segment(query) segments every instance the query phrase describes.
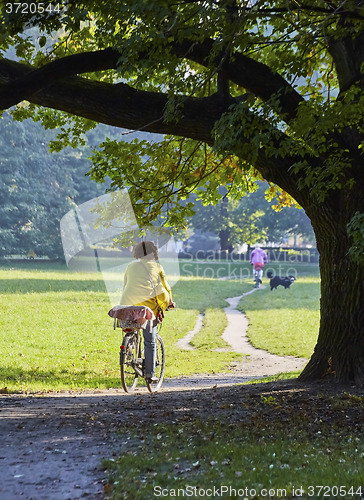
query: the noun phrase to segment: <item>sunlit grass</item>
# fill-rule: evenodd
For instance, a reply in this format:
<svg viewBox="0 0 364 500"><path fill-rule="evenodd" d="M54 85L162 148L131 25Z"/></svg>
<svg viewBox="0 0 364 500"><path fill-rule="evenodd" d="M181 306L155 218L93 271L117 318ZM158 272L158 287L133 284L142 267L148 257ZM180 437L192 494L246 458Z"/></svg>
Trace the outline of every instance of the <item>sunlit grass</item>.
<svg viewBox="0 0 364 500"><path fill-rule="evenodd" d="M107 299L102 282L94 275L69 273L65 271L39 271L0 270L0 289L2 306L0 314L0 326L3 333L0 342L0 385L14 391L32 391L90 386L90 387L111 386L110 379L117 376L117 365L112 361L117 352L117 345L114 341L115 335L108 320L100 322L100 317L105 315L108 305Z"/></svg>
<svg viewBox="0 0 364 500"><path fill-rule="evenodd" d="M9 391L27 392L68 389L120 387L119 368L119 348L122 338L121 329L112 330L112 320L106 315L111 305L101 274L72 272L64 266L56 265L47 268L36 264L29 264L12 269L0 268L0 292L2 307L0 313L0 389L5 388ZM238 296L252 289L252 281L206 279L195 277L182 277L173 288L173 297L177 304L177 309L166 314L161 333L165 342L167 355L166 377L216 372L226 370L231 362L241 359L241 355L232 352L221 337L226 324L226 317L222 309L227 306L226 298ZM276 291L260 290L244 298L240 307L246 312L250 322L249 334L254 345L281 354L291 354L308 357L312 351L317 334L318 310L318 278L301 278L288 290L280 289ZM205 315L203 327L193 340L195 350L183 351L175 343L193 329L198 315L201 311Z"/></svg>
<svg viewBox="0 0 364 500"><path fill-rule="evenodd" d="M241 359L241 356L230 349L217 353L216 348L227 346L221 337L226 324L226 317L222 308L228 305L224 298L240 295L251 288L249 284L236 281L224 281L195 278L182 278L173 289L173 298L177 304L177 310L166 313L161 333L166 345L167 357L166 376L172 376L191 375L195 373L213 373L227 369L230 363L235 360ZM197 349L187 351L179 349L175 343L187 334L194 326L199 312L205 313L203 329L194 339L193 344Z"/></svg>
<svg viewBox="0 0 364 500"><path fill-rule="evenodd" d="M217 349L222 348L227 349L230 347L228 343L221 338L222 334L227 325L227 317L221 309L216 309L210 308L206 310L201 330L194 336L190 343L194 348L200 349L207 346L213 349ZM219 332L217 336L216 332Z"/></svg>
<svg viewBox="0 0 364 500"><path fill-rule="evenodd" d="M267 285L265 289L261 289L255 293L243 298L238 308L245 313L249 320L249 327L248 334L250 340L255 347L267 350L272 353L282 355L294 355L300 357L311 357L317 339L319 324L319 305L320 289L318 277L304 277L299 279L288 289L279 286L277 290L270 291L268 279L264 279L263 283Z"/></svg>
<svg viewBox="0 0 364 500"><path fill-rule="evenodd" d="M59 266L49 269L29 266L18 269L0 269L0 290L2 307L0 313L0 326L2 333L0 340L0 388L9 391L29 392L66 389L120 387L119 368L119 348L122 338L121 329L112 330L112 320L106 315L111 306L104 283L99 274L70 272L67 268ZM239 294L248 286L237 282L182 278L173 289L174 297L178 305L177 310L166 314L161 333L166 344L167 356L166 377L210 372L227 368L230 362L240 356L232 352L214 352L223 330L225 316L221 308L227 304L223 298ZM209 326L210 341L194 352L181 351L174 343L193 329L198 313L208 310L206 318L213 314L215 318L214 325Z"/></svg>

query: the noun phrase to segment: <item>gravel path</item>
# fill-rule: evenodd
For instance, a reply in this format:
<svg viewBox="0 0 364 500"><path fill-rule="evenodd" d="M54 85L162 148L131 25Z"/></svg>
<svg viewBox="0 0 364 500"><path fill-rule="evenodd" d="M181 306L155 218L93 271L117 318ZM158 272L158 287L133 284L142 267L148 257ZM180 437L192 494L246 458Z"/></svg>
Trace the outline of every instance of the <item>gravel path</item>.
<svg viewBox="0 0 364 500"><path fill-rule="evenodd" d="M249 324L246 316L237 309L238 304L245 296L255 292L259 293L259 289L253 288L252 290L239 296L225 299L230 305L224 309L227 318L228 324L222 336L225 341L229 344L234 351L245 355L242 361L233 365L233 374L216 377L220 380L215 383L225 383L225 380L234 379L241 379L241 377L248 377L247 379L273 375L283 372L295 371L300 370L304 367L308 360L303 358L298 358L291 356L280 356L272 354L265 350L257 349L250 344L247 334ZM183 349L193 349L190 343L193 337L203 325L203 315L200 314L197 319L195 328L182 339L178 342L178 346ZM265 288L264 284L261 288ZM206 380L205 376L202 380Z"/></svg>

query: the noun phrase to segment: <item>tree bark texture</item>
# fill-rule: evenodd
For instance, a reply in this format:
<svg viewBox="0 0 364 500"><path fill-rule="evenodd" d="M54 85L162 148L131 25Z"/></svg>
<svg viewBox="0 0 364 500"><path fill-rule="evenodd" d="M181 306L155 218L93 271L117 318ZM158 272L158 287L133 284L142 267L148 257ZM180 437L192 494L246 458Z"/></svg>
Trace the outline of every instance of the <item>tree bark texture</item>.
<svg viewBox="0 0 364 500"><path fill-rule="evenodd" d="M318 339L313 355L299 378L306 380L318 379L331 374L339 381L345 383L349 382L364 386L364 269L362 265L354 262L349 258L348 253L351 243L348 237L346 225L356 210L363 211L363 191L360 183L350 193L338 191L328 196L324 203L317 207L313 206L308 210L316 236L317 245L320 255L320 268L321 280L320 327Z"/></svg>
<svg viewBox="0 0 364 500"><path fill-rule="evenodd" d="M163 116L169 99L164 93L136 90L125 84L111 84L90 80L80 77L69 77L55 82L29 97L29 101L38 105L52 108L112 126L161 134L172 134L187 137L205 142L209 144L213 143L211 132L215 122L219 119L230 103L222 103L218 95L205 98L186 98L183 103L183 113L178 120L166 122ZM0 63L0 83L8 83L25 77L32 69L24 64L4 59ZM1 94L0 96L0 109L2 109Z"/></svg>

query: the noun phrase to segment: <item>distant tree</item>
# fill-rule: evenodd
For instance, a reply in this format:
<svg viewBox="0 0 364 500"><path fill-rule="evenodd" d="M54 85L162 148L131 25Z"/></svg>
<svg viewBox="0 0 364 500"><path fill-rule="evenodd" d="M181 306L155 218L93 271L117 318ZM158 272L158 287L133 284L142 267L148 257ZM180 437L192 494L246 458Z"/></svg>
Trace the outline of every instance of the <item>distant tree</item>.
<svg viewBox="0 0 364 500"><path fill-rule="evenodd" d="M55 164L53 158L49 159L48 148L41 134L37 135L35 131L41 132L42 128L32 123L32 132L27 132L26 123L14 123L11 117L5 113L0 121L0 194L2 201L0 208L0 255L23 254L34 252L38 255L48 255L52 257L59 257L61 250L58 228L54 218L68 211L71 205L69 199L73 194L70 179L65 170L65 165Z"/></svg>
<svg viewBox="0 0 364 500"><path fill-rule="evenodd" d="M238 201L227 196L214 205L203 205L193 193L189 199L194 205L195 215L188 219L193 228L214 233L219 236L221 249L231 251L234 246L244 243L252 245L258 241L264 241L281 242L283 235L300 235L308 242L315 243L314 233L309 219L303 210L296 207L291 199L285 201L282 197L279 201L267 203L267 195L269 199L270 188L264 182L258 182L259 189L248 193ZM276 194L275 188L272 194Z"/></svg>
<svg viewBox="0 0 364 500"><path fill-rule="evenodd" d="M264 215L264 211L258 207L248 206L243 202L246 200L237 200L226 198L223 199L216 204L204 206L192 196L189 200L194 200L194 208L196 212L189 220L193 228L203 231L207 231L215 233L219 238L221 250L231 252L235 246L244 243L252 244L259 240L265 239L266 234L266 230L261 223L261 219ZM268 206L266 200L264 205Z"/></svg>
<svg viewBox="0 0 364 500"><path fill-rule="evenodd" d="M63 252L59 226L60 219L76 204L80 204L104 192L104 188L92 181L86 176L90 163L86 155L90 155L91 151L85 147L74 150L70 148L58 154L48 152L48 142L56 136L51 130L46 135L42 126L29 120L20 123L13 120L9 114L4 114L0 119L0 256L19 254L26 255L31 251L39 256L47 256L51 258L63 258Z"/></svg>
<svg viewBox="0 0 364 500"><path fill-rule="evenodd" d="M315 235L310 220L303 209L297 208L295 203L290 199L286 200L284 193L278 195L278 200L275 200L276 190L273 186L272 195L274 199L270 199L271 188L264 183L259 182L259 190L248 194L242 198L241 203L242 207L246 206L248 210L259 209L264 212L259 221L260 226L265 232L265 240L279 243L285 234L301 236L305 241L311 244L315 244ZM266 202L268 197L269 203Z"/></svg>
<svg viewBox="0 0 364 500"><path fill-rule="evenodd" d="M262 218L262 224L267 227L267 241L278 243L282 242L285 236L295 238L300 237L304 243L315 246L316 242L314 232L311 223L304 210L293 207L284 207L281 211L277 212L269 206Z"/></svg>

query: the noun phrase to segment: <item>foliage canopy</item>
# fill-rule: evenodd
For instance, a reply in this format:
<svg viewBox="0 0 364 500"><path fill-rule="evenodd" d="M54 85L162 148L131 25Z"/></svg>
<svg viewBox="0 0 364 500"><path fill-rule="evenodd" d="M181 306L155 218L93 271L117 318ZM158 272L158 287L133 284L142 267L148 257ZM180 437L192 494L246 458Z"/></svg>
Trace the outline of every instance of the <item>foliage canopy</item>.
<svg viewBox="0 0 364 500"><path fill-rule="evenodd" d="M329 190L349 189L355 181L353 175L347 176L353 154L359 156L362 143L359 139L349 146L342 138L348 128L362 132L362 113L364 98L359 92L360 62L348 61L348 66L359 66L338 72L344 63L338 54L342 37L361 38L364 15L361 2L348 1L338 4L324 1L304 2L220 0L189 2L131 0L114 5L109 2L87 0L65 2L60 12L20 13L3 5L1 15L1 44L4 51L12 46L21 65L11 65L3 59L0 79L6 82L5 69L17 71L19 86L1 89L3 107L16 104L64 78L82 74L73 80L75 86L83 86L86 92L110 91L124 101L120 114L128 107L129 117L123 116L124 126L171 135L159 143L106 141L93 159L92 178L101 181L108 175L114 188L128 186L136 207L137 216L153 220L165 206L164 224L175 226L191 213L191 205L178 203L196 189L203 203L216 202L220 196L217 187L224 184L230 196L237 197L252 189L252 183L263 176L280 186L286 203L292 203L286 191L304 206L304 192L307 188L321 201ZM16 118L29 117L42 121L45 127L60 127L59 142L52 145L56 149L82 141L84 132L94 126L103 112L106 124L120 120L115 107L113 116L96 100L93 112L87 106L64 113L37 106L37 98L30 103L22 104L13 111ZM60 88L57 109L65 109ZM118 105L118 100L109 96L109 105Z"/></svg>

